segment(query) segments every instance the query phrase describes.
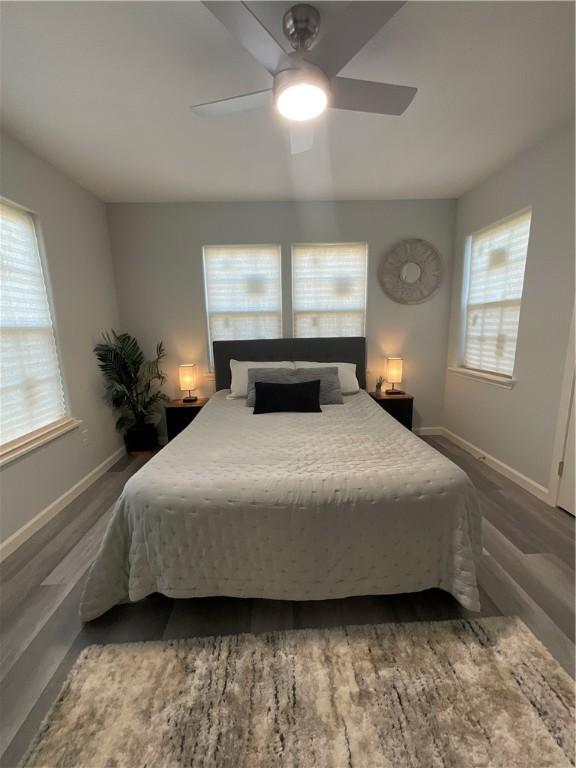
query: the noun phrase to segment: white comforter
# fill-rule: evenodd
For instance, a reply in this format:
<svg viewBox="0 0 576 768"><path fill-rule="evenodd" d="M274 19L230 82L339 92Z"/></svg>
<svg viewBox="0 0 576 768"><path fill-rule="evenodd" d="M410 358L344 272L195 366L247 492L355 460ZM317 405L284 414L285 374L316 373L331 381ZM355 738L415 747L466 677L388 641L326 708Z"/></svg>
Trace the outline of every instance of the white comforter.
<svg viewBox="0 0 576 768"><path fill-rule="evenodd" d="M88 578L81 604L81 618L91 620L119 602L138 600L156 591L171 597L230 596L304 600L417 591L437 586L449 591L468 609L479 610L474 558L480 553L480 520L475 490L464 472L389 416L364 392L345 397L345 404L324 406L321 414L289 413L254 415L243 400L228 400L222 391L210 400L193 423L127 482Z"/></svg>

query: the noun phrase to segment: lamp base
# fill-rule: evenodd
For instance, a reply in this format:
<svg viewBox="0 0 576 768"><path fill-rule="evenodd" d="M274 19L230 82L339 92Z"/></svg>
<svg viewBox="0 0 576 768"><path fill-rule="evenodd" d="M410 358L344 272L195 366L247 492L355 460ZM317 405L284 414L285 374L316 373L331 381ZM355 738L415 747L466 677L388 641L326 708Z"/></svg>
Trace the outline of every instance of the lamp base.
<svg viewBox="0 0 576 768"><path fill-rule="evenodd" d="M385 392L388 395L404 395L405 391L400 390L396 389L392 388L394 389L386 389Z"/></svg>
<svg viewBox="0 0 576 768"><path fill-rule="evenodd" d="M188 396L183 398L182 401L182 402L187 403L195 402L199 399L197 398L199 397L190 395Z"/></svg>

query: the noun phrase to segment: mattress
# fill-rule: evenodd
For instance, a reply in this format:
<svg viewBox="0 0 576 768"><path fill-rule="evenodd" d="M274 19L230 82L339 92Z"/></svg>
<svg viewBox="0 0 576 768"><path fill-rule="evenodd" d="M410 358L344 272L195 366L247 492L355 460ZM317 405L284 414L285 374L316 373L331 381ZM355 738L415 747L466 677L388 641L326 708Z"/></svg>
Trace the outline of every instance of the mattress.
<svg viewBox="0 0 576 768"><path fill-rule="evenodd" d="M346 397L343 405L326 405L320 414L285 413L254 415L243 400L228 400L223 390L211 398L194 422L129 479L117 503L98 554L89 573L81 603L81 619L90 621L118 603L139 600L155 591L171 597L232 596L295 600L310 600L419 591L436 586L447 591L469 610L480 609L474 563L481 551L481 524L475 488L462 470L393 419L363 391Z"/></svg>

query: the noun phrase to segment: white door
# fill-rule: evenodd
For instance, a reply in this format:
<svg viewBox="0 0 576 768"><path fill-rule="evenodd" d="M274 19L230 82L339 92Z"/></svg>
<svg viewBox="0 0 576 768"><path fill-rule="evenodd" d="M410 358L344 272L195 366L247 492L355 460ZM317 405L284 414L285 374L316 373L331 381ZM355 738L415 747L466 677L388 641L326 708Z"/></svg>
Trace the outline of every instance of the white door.
<svg viewBox="0 0 576 768"><path fill-rule="evenodd" d="M576 516L575 505L575 438L574 391L573 393L570 408L563 461L563 470L560 482L557 505Z"/></svg>

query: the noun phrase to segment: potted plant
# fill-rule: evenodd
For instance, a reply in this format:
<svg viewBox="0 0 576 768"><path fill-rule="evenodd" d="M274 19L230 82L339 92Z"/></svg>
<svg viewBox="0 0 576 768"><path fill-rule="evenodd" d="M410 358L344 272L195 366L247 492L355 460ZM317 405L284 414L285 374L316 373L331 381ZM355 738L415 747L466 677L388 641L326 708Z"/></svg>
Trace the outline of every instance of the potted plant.
<svg viewBox="0 0 576 768"><path fill-rule="evenodd" d="M113 330L102 335L102 341L93 348L105 381L105 398L120 415L116 422L117 430L123 432L126 448L129 453L140 451L150 451L158 446L158 438L155 424L159 405L169 398L160 390L166 379L166 375L160 368L160 362L166 356L162 341L157 346L155 359L147 361L136 339L131 335L124 333L118 334Z"/></svg>
<svg viewBox="0 0 576 768"><path fill-rule="evenodd" d="M385 380L382 376L379 376L376 382L376 393L377 395L381 395L382 385L383 385Z"/></svg>

